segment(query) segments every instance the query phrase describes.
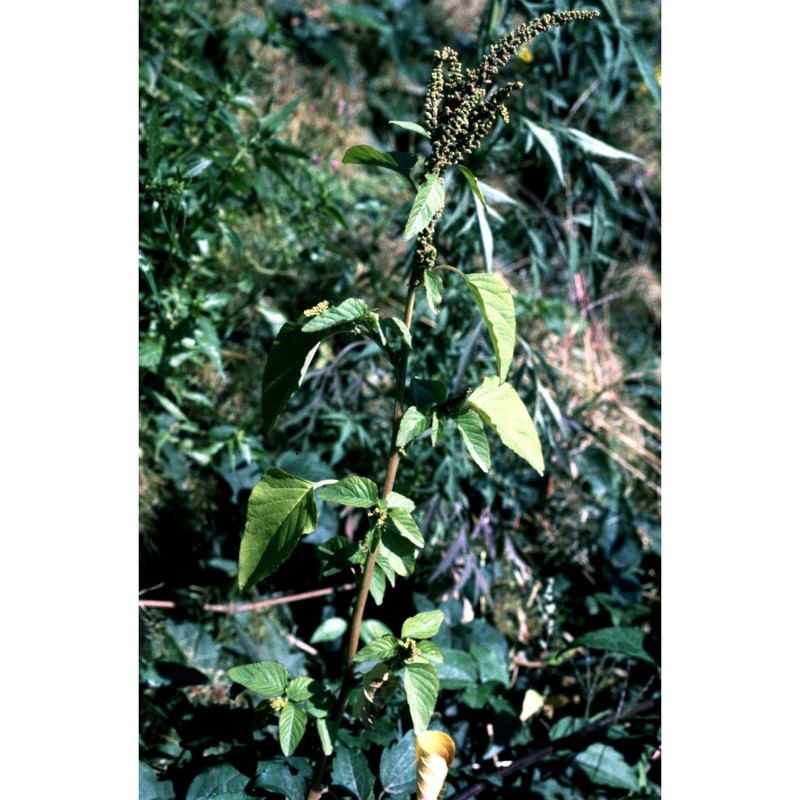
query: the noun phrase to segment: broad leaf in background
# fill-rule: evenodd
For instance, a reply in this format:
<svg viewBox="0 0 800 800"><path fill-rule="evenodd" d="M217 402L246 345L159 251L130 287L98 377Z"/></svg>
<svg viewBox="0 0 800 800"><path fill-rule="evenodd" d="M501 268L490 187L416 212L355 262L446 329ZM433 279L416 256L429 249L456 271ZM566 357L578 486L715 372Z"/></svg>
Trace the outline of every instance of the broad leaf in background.
<svg viewBox="0 0 800 800"><path fill-rule="evenodd" d="M477 303L487 327L494 350L497 364L498 375L501 382L505 381L512 359L515 341L516 327L514 304L510 289L504 279L496 274L466 274L458 272L467 284Z"/></svg>
<svg viewBox="0 0 800 800"><path fill-rule="evenodd" d="M344 787L352 792L358 800L374 800L374 777L370 771L366 758L362 752L339 746L337 750L333 763L332 782Z"/></svg>
<svg viewBox="0 0 800 800"><path fill-rule="evenodd" d="M313 493L314 484L275 468L268 471L254 488L249 498L245 531L240 547L238 580L240 589L245 591L268 576L289 557L301 535L311 533L317 526L318 512Z"/></svg>
<svg viewBox="0 0 800 800"><path fill-rule="evenodd" d="M410 240L426 227L437 213L443 208L445 200L445 194L440 178L434 174L426 174L425 181L418 191L412 206L403 235L403 240Z"/></svg>
<svg viewBox="0 0 800 800"><path fill-rule="evenodd" d="M608 746L601 743L596 743L591 745L584 751L576 756L574 760L592 781L597 784L632 791L636 791L640 788L639 781L635 768L627 763L619 752Z"/></svg>
<svg viewBox="0 0 800 800"><path fill-rule="evenodd" d="M489 444L480 415L475 410L467 409L457 416L454 421L470 456L483 472L488 472L491 464Z"/></svg>
<svg viewBox="0 0 800 800"><path fill-rule="evenodd" d="M368 145L360 145L347 149L341 163L348 164L356 164L381 167L395 172L403 176L411 185L416 192L416 185L411 177L411 172L417 164L417 157L410 153L382 152Z"/></svg>
<svg viewBox="0 0 800 800"><path fill-rule="evenodd" d="M499 377L491 376L484 379L482 385L467 398L467 403L475 408L504 444L524 459L541 475L544 471L544 463L540 441L533 422L524 404L514 388L508 383L500 383Z"/></svg>
<svg viewBox="0 0 800 800"><path fill-rule="evenodd" d="M185 794L186 800L247 800L248 795L244 791L249 779L229 763L213 766L195 777Z"/></svg>
<svg viewBox="0 0 800 800"><path fill-rule="evenodd" d="M285 667L272 660L234 667L227 671L231 679L251 690L268 697L275 697L283 694L287 688L288 680L288 673Z"/></svg>
<svg viewBox="0 0 800 800"><path fill-rule="evenodd" d="M262 386L262 413L265 432L269 432L284 409L292 395L297 389L321 341L327 334L323 332L304 332L298 324L289 322L283 325L270 350Z"/></svg>
<svg viewBox="0 0 800 800"><path fill-rule="evenodd" d="M403 682L415 734L419 735L426 730L430 722L436 702L439 688L439 681L436 667L430 664L416 663L406 663L403 668L404 673Z"/></svg>
<svg viewBox="0 0 800 800"><path fill-rule="evenodd" d="M570 644L570 648L583 647L602 650L632 657L657 666L657 662L645 651L643 646L644 632L638 628L630 627L611 627L587 633L577 638Z"/></svg>
<svg viewBox="0 0 800 800"><path fill-rule="evenodd" d="M416 737L416 754L417 800L437 800L443 792L446 778L455 754L455 743L449 735L440 731L424 731Z"/></svg>
<svg viewBox="0 0 800 800"><path fill-rule="evenodd" d="M318 492L319 498L325 501L346 506L365 508L370 508L378 504L379 497L376 484L369 479L353 476L349 476L333 484L323 486Z"/></svg>
<svg viewBox="0 0 800 800"><path fill-rule="evenodd" d="M379 773L383 791L390 796L399 795L409 795L415 788L415 742L416 738L413 731L408 731L396 744L383 750L380 760L380 769Z"/></svg>

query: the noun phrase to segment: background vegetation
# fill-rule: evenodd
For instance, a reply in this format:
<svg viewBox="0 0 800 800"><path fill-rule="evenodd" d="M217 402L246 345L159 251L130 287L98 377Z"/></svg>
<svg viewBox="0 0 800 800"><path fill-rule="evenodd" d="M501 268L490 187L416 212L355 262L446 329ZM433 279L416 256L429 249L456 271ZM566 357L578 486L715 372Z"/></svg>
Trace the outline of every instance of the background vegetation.
<svg viewBox="0 0 800 800"><path fill-rule="evenodd" d="M449 43L470 60L514 24L567 5L520 2L223 2L142 0L140 5L141 281L140 400L141 600L170 602L171 607L141 607L141 798L302 795L308 777L304 746L287 762L270 732L254 732L252 702L231 695L227 667L269 658L322 680L336 676L350 592L318 572L317 549L334 535L352 537L359 519L326 511L316 531L259 592L243 597L235 590L235 570L248 490L273 465L313 479L381 474L390 431L373 423L388 416L388 381L369 341L333 339L270 436L261 437L259 392L265 356L281 323L320 301L361 295L374 307L399 309L408 253L400 238L411 195L400 177L340 165L346 147L364 142L389 150L405 150L413 133L389 126L390 119L418 119L433 50ZM442 260L468 270L492 269L512 283L518 308L517 389L535 412L548 466L543 480L498 446L489 477L461 457L456 440L400 473L398 490L415 498L428 543L412 576L390 591L390 601L370 612L394 629L415 611L441 607L448 621L435 641L449 653L436 723L452 735L458 748L446 796L453 796L605 712L658 700L660 635L660 326L659 3L606 2L599 20L542 35L512 66L526 83L509 120L468 164L488 187L489 213L480 214L466 185L448 185L448 215L437 241ZM543 798L649 796L660 795L658 706L607 728L601 740L564 747L497 782L483 796ZM354 737L334 767L335 797L408 797L409 726L397 706L370 732ZM435 319L421 302L417 313L429 331L411 369L457 386L492 360L492 351L462 294L454 290ZM223 612L229 604L278 598L322 587L339 591L235 614ZM535 716L519 719L526 699L544 704ZM605 747L604 768L596 769L597 747Z"/></svg>

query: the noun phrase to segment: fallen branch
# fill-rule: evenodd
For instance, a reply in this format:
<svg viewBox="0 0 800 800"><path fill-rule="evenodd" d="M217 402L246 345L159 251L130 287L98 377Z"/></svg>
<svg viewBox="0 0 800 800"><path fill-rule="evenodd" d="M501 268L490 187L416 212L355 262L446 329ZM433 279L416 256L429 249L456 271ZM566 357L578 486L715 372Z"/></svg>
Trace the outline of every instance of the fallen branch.
<svg viewBox="0 0 800 800"><path fill-rule="evenodd" d="M646 712L660 705L660 699L654 699L632 705L617 713L610 713L594 723L588 725L571 735L558 739L549 746L535 751L498 770L493 774L491 778L501 778L528 767L552 755L558 750L565 750L572 749L576 745L580 745L600 734L604 729L620 720ZM451 800L466 800L478 794L492 785L486 781L482 780L471 787L454 796Z"/></svg>
<svg viewBox="0 0 800 800"><path fill-rule="evenodd" d="M336 592L352 590L356 586L351 583L336 587L331 587L249 603L241 604L206 604L202 606L204 611L223 613L231 615L304 600L328 595ZM173 601L149 600L139 600L139 607L166 608L175 608L177 604Z"/></svg>

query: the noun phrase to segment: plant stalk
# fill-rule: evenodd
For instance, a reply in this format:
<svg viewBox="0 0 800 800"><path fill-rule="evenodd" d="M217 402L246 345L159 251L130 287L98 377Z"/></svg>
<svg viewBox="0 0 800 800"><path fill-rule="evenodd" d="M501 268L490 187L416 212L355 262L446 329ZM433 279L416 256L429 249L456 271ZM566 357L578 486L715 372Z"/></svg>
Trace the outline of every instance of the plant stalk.
<svg viewBox="0 0 800 800"><path fill-rule="evenodd" d="M360 581L350 626L344 671L338 701L338 706L331 734L334 739L347 705L348 696L353 677L354 658L360 641L360 631L379 548L379 541L368 553ZM393 489L401 456L397 441L400 421L403 415L409 352L408 346L402 342L396 372L396 378L391 446L381 497L385 500ZM307 800L319 800L322 794L322 784L327 762L327 756L320 752L315 767ZM410 332L417 285L411 280L406 296L404 318L406 327Z"/></svg>

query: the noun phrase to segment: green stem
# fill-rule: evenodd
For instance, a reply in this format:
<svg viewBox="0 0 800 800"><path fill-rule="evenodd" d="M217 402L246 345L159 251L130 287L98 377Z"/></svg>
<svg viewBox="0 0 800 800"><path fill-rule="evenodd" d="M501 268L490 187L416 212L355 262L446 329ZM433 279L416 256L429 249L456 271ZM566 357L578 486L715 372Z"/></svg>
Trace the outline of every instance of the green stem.
<svg viewBox="0 0 800 800"><path fill-rule="evenodd" d="M346 707L350 688L353 678L354 657L358 649L360 638L360 631L380 544L378 540L370 550L363 569L350 626L344 673L339 693L338 706L330 737L334 740ZM399 426L403 413L409 352L408 346L402 342L397 367L393 419L393 430L389 458L381 496L384 500L392 492L401 456L397 441ZM327 756L320 752L313 774L307 800L319 800L322 794L322 783L327 763ZM408 288L405 305L404 322L410 332L414 303L417 288L412 281Z"/></svg>

